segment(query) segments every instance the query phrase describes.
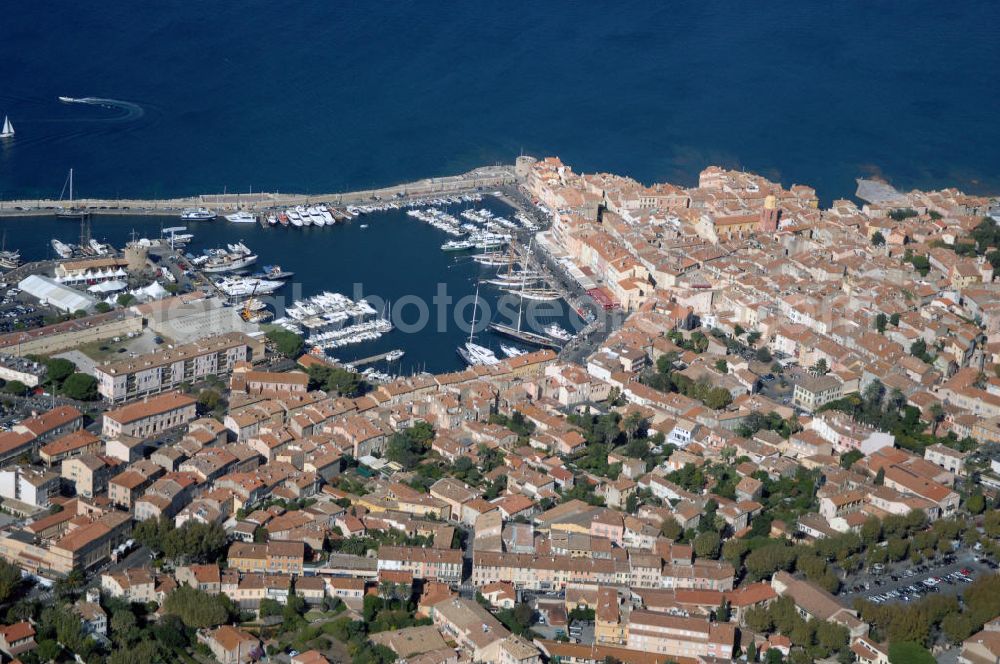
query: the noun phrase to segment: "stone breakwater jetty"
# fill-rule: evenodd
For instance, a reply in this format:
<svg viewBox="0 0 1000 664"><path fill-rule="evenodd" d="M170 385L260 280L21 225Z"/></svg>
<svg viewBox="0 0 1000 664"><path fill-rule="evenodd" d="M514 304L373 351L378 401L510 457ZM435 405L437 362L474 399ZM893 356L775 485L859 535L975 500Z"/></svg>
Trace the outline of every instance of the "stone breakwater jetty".
<svg viewBox="0 0 1000 664"><path fill-rule="evenodd" d="M196 196L165 199L77 199L72 202L40 199L0 201L0 217L53 215L56 211L71 206L94 215L158 215L175 216L187 208L207 207L221 214L238 210L254 211L299 205L308 205L322 202L334 205L362 204L376 200L420 198L462 193L507 185L515 182L514 165L496 165L477 168L459 175L429 178L383 188L341 193L314 194L257 192L251 193L204 194Z"/></svg>

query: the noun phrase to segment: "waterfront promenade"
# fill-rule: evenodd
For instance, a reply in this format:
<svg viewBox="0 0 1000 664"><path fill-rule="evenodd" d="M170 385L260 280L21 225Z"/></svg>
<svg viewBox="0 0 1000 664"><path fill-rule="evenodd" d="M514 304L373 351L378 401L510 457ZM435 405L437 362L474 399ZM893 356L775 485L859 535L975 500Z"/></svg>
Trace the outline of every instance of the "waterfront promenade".
<svg viewBox="0 0 1000 664"><path fill-rule="evenodd" d="M176 216L184 208L207 207L221 214L241 209L251 211L311 204L322 202L340 206L369 203L377 199L418 198L462 193L485 188L495 188L513 183L515 179L513 165L497 165L478 168L459 175L429 178L413 182L386 187L352 192L316 194L256 192L252 193L203 194L198 196L166 199L78 199L73 201L72 207L89 210L92 214L109 215L161 215ZM0 201L0 217L52 215L56 209L70 206L66 201L40 199Z"/></svg>

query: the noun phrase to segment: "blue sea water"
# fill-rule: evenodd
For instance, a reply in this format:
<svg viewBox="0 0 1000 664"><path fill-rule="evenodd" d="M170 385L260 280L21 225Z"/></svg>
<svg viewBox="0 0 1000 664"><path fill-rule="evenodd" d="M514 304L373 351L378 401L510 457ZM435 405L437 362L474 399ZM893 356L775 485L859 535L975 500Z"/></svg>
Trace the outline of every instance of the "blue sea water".
<svg viewBox="0 0 1000 664"><path fill-rule="evenodd" d="M1000 192L1000 125L997 121L1000 3L848 0L841 2L491 2L266 2L259 0L61 3L4 0L0 25L0 115L9 114L18 134L0 142L0 199L58 197L70 167L79 197L159 197L254 190L313 193L362 189L451 173L528 154L558 155L580 172L613 171L643 180L691 184L709 163L753 170L785 183L813 184L824 202L853 194L858 175L880 175L901 188L956 186L970 192ZM222 221L194 226L197 250L243 239L268 262L296 271L297 286L282 297L331 290L372 295L398 302L408 296L430 302L441 283L455 299L469 296L486 270L438 251L447 236L401 214L389 213L335 228L302 230L235 227ZM347 360L398 347L408 351L398 370L448 371L462 365L454 350L468 330L451 322L443 329L430 325L336 353ZM52 236L74 242L79 228L70 222L45 219L0 219L9 248L20 248L26 259L44 258ZM121 246L133 228L149 237L174 219L97 217L92 234ZM58 96L101 98L94 104L63 104ZM482 299L495 310L497 291L486 287ZM567 313L554 319L571 328L580 321ZM480 340L497 349L500 340L484 331Z"/></svg>
<svg viewBox="0 0 1000 664"><path fill-rule="evenodd" d="M580 171L610 170L652 181L694 182L698 171L710 163L747 168L780 180L814 184L824 201L853 193L855 176L878 173L902 188L955 185L971 192L1000 191L1000 127L997 123L1000 3L987 0L963 2L720 2L309 2L217 1L55 3L32 0L5 0L0 28L0 114L10 114L18 134L0 145L0 198L58 195L68 169L74 166L80 196L158 196L261 189L312 192L363 188L463 170L483 163L510 162L518 153L557 154ZM119 100L105 107L59 104L59 95Z"/></svg>
<svg viewBox="0 0 1000 664"><path fill-rule="evenodd" d="M396 328L377 340L331 350L329 354L347 362L401 348L406 356L389 367L382 361L375 367L402 375L425 370L437 373L458 370L465 366L455 350L468 339L475 305L476 342L491 347L501 358L500 343L532 349L490 332L488 322L516 325L518 298L487 284L480 284L479 300L475 300L477 281L491 278L497 270L474 263L469 252L442 252L439 246L452 237L411 217L401 209L369 214L329 228L263 227L257 224L231 224L220 218L211 222L189 222L184 225L195 238L186 250L197 256L204 250L242 241L260 257L252 271L273 263L294 274L278 292L261 299L278 315L296 300L326 291L340 292L356 299L365 297L380 314L390 316ZM81 223L49 216L34 217L0 217L0 229L6 248L18 248L25 262L55 258L49 243L53 237L67 243L79 243ZM90 222L91 237L120 248L132 237L159 238L162 228L183 224L174 216L96 216ZM585 324L565 302L526 302L521 313L524 328L540 332L552 321L569 330L578 330ZM489 208L497 215L511 215L510 207L489 195L473 206ZM468 203L444 207L456 216Z"/></svg>

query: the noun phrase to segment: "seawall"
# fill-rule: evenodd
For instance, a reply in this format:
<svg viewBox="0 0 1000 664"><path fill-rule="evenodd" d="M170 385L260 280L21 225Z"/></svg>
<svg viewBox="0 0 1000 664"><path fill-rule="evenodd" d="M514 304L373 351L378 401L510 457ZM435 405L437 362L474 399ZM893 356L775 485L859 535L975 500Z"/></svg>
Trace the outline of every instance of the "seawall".
<svg viewBox="0 0 1000 664"><path fill-rule="evenodd" d="M164 199L78 199L73 201L73 208L85 209L93 215L155 215L176 216L185 208L206 207L221 213L242 209L251 211L311 204L321 202L337 205L361 204L379 199L415 198L471 191L483 188L495 188L515 182L513 165L497 165L478 168L459 175L429 178L382 188L340 193L313 194L260 192L251 194L203 194L198 196ZM70 206L66 201L33 199L0 201L0 216L8 217L54 215L57 209Z"/></svg>

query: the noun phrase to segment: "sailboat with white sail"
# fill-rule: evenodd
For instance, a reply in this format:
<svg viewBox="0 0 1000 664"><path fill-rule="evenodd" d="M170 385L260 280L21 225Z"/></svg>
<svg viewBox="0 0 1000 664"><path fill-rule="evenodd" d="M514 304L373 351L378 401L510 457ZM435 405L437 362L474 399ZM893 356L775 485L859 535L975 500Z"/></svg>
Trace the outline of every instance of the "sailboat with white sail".
<svg viewBox="0 0 1000 664"><path fill-rule="evenodd" d="M10 123L9 117L5 115L3 125L1 130L0 128L0 138L9 138L14 136L15 132L11 122Z"/></svg>

